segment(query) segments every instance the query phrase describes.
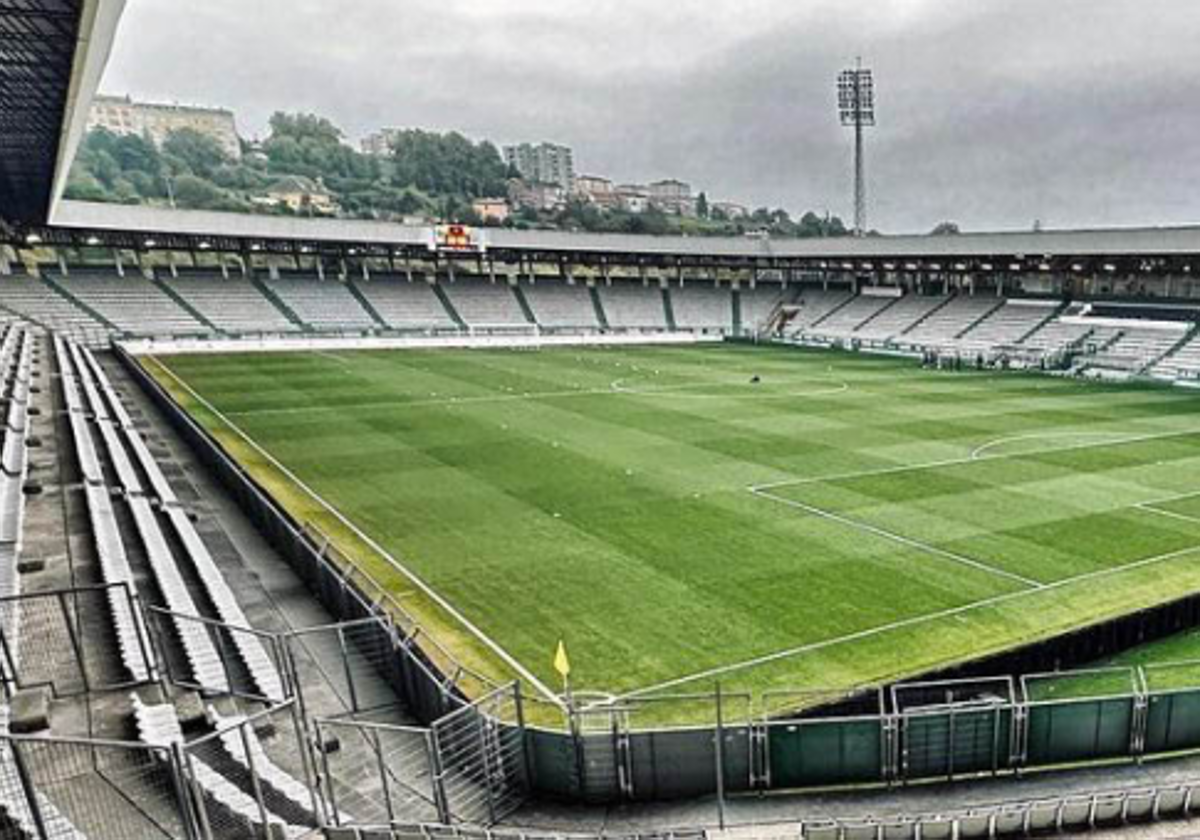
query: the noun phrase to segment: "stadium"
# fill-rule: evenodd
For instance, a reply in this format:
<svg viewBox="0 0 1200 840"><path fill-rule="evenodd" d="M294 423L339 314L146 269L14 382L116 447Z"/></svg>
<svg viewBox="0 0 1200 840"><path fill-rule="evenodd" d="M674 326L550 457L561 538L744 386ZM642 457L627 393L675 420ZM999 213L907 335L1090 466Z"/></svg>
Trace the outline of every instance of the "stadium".
<svg viewBox="0 0 1200 840"><path fill-rule="evenodd" d="M991 838L1155 823L1158 832L1197 813L1200 739L1200 434L1200 228L1137 228L793 240L609 234L258 216L73 202L61 196L124 5L106 0L0 0L0 406L4 413L0 498L0 838L722 838Z"/></svg>

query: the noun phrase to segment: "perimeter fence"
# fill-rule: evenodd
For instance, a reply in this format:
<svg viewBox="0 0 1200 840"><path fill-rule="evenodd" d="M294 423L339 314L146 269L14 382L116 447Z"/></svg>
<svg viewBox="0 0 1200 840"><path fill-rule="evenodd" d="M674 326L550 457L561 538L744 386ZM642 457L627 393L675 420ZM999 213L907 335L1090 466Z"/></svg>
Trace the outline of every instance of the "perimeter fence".
<svg viewBox="0 0 1200 840"><path fill-rule="evenodd" d="M457 797L466 819L490 821L529 796L604 803L717 795L720 801L735 793L855 785L901 786L910 782L1008 774L1069 764L1123 761L1200 748L1200 667L1189 664L1088 673L1077 677L1053 675L908 684L866 694L834 715L800 717L795 713L829 697L778 693L755 698L725 694L581 701L568 714L552 702L523 697L516 687L510 705L484 702L508 690L463 666L436 644L371 575L344 556L316 529L296 523L131 357L118 350L132 372L341 625L284 640L303 709L304 682L294 676L319 646L339 646L348 671L341 690L345 717L320 725L343 743L368 743L369 764L356 766L357 780L369 779L376 790L403 790L424 798L424 774L433 780L458 768L474 785ZM458 721L466 736L424 742L413 732L386 733L369 714L376 701L364 701L363 678L373 673L415 716L419 729L435 735ZM455 820L455 793L437 792L431 780L427 803L440 820ZM496 767L503 768L503 791L491 788ZM414 775L396 772L394 761L417 768ZM465 741L479 746L462 751Z"/></svg>

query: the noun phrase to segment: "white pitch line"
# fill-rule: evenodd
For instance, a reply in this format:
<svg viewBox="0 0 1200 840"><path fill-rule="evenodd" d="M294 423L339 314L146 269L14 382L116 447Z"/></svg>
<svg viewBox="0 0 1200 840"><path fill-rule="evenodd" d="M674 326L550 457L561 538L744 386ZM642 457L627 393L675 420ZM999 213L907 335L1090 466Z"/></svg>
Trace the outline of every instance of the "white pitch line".
<svg viewBox="0 0 1200 840"><path fill-rule="evenodd" d="M1096 441L1095 446L1113 442L1112 438L1119 438L1124 433L1118 432L1089 432L1067 431L1048 431L1046 432L1037 432L998 438L988 442L974 449L970 455L970 460L986 460L984 454L990 450L1007 444L1029 440L1037 440L1051 438L1073 437L1082 438L1107 438L1107 440ZM1042 452L1047 450L1038 450Z"/></svg>
<svg viewBox="0 0 1200 840"><path fill-rule="evenodd" d="M728 665L709 669L630 692L616 697L613 703L656 693L690 683L713 678L729 673L756 667L789 658L872 637L890 632L963 614L1002 603L1044 593L1071 585L1110 576L1160 563L1200 551L1200 544L1109 569L1099 570L1048 584L1039 589L1030 589L998 595L962 606L894 622L832 639L808 644Z"/></svg>
<svg viewBox="0 0 1200 840"><path fill-rule="evenodd" d="M836 386L825 387L810 391L799 391L780 393L724 394L686 393L689 388L712 387L714 383L694 383L643 390L627 386L624 379L618 379L611 384L612 392L633 396L641 396L664 397L676 399L725 400L774 400L794 398L806 398L837 395L849 392L852 386L847 382L842 382ZM737 383L715 383L717 386Z"/></svg>
<svg viewBox="0 0 1200 840"><path fill-rule="evenodd" d="M551 702L562 707L563 701L514 657L469 620L428 584L399 561L337 509L312 489L197 392L160 359L154 358L155 362L196 400L226 425L291 481L371 548L384 558L399 572L480 641Z"/></svg>
<svg viewBox="0 0 1200 840"><path fill-rule="evenodd" d="M1016 459L1036 454L1049 454L1115 446L1157 440L1200 435L1200 428L1128 436L1114 440L1079 444L1038 450L1033 452L987 455L975 458L969 456L912 464L906 464L869 470L854 471L836 474L789 479L753 485L748 488L752 491L771 490L786 487L849 480L976 463Z"/></svg>
<svg viewBox="0 0 1200 840"><path fill-rule="evenodd" d="M1195 517L1156 507L1150 503L1140 503L1134 506L1140 510L1179 520L1188 522L1192 524L1200 524L1200 518Z"/></svg>
<svg viewBox="0 0 1200 840"><path fill-rule="evenodd" d="M795 500L762 491L750 491L756 496L804 511L808 513L900 544L987 573L1014 581L1035 589L1045 588L1047 584L1018 574L994 567L988 564L887 530L882 528Z"/></svg>

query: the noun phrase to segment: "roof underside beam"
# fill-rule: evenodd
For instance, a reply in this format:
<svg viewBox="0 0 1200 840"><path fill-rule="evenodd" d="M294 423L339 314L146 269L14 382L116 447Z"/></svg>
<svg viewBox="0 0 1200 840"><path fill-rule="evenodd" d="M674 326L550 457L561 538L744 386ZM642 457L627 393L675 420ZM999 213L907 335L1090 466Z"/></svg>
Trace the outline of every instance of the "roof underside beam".
<svg viewBox="0 0 1200 840"><path fill-rule="evenodd" d="M45 220L52 201L64 118L71 89L71 79L85 0L0 0L0 213L12 221Z"/></svg>

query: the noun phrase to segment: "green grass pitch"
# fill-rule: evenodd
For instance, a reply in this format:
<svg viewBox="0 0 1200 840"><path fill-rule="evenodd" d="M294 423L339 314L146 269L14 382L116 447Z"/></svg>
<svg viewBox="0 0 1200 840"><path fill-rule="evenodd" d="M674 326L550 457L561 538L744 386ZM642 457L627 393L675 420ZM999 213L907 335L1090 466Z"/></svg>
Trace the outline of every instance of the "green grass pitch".
<svg viewBox="0 0 1200 840"><path fill-rule="evenodd" d="M740 345L705 347L519 351L407 351L181 356L146 360L146 367L294 511L339 538L394 587L395 593L468 663L503 679L514 669L358 542L245 441L251 440L386 549L544 685L559 689L551 661L559 637L568 643L575 687L621 695L707 691L718 678L729 691L844 689L909 676L1181 596L1200 587L1200 399L1158 387L1086 384L1026 374L926 372L907 360Z"/></svg>

